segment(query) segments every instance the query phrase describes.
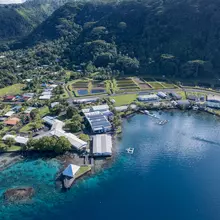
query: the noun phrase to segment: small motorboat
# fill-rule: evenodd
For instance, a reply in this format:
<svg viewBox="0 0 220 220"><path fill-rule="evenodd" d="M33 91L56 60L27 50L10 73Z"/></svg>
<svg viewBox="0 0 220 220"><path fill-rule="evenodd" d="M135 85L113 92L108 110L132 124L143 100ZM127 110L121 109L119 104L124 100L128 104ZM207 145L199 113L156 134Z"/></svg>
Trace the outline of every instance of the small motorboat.
<svg viewBox="0 0 220 220"><path fill-rule="evenodd" d="M132 154L133 154L134 150L134 148L128 148L126 149L127 153Z"/></svg>

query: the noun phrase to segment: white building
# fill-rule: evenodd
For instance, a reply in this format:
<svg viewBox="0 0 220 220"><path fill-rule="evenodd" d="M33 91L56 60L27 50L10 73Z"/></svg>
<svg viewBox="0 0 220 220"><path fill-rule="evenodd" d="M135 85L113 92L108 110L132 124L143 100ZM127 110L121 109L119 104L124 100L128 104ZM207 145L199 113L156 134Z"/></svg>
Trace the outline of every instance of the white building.
<svg viewBox="0 0 220 220"><path fill-rule="evenodd" d="M91 98L77 99L73 100L74 103L92 103L97 101L100 99L97 97L93 97L95 98Z"/></svg>
<svg viewBox="0 0 220 220"><path fill-rule="evenodd" d="M157 96L161 98L166 98L167 96L165 93L160 91L160 92L157 93Z"/></svg>
<svg viewBox="0 0 220 220"><path fill-rule="evenodd" d="M105 104L104 105L100 105L94 106L91 107L91 110L95 112L97 111L101 112L110 110L109 109L109 106Z"/></svg>
<svg viewBox="0 0 220 220"><path fill-rule="evenodd" d="M51 108L54 108L55 106L61 104L58 102L54 102L52 103L51 104Z"/></svg>
<svg viewBox="0 0 220 220"><path fill-rule="evenodd" d="M1 139L4 141L5 141L9 138L11 138L15 140L15 142L21 145L26 145L29 139L29 138L24 137L20 136L17 136L8 134L6 135Z"/></svg>
<svg viewBox="0 0 220 220"><path fill-rule="evenodd" d="M50 100L51 99L51 95L43 95L38 98L41 100Z"/></svg>
<svg viewBox="0 0 220 220"><path fill-rule="evenodd" d="M43 137L48 136L64 137L68 139L72 146L78 150L80 150L86 147L87 146L87 142L84 141L78 138L78 137L71 133L65 132L63 129L63 125L64 127L65 123L59 120L55 119L52 117L47 116L42 119L46 122L45 123L52 125L51 130L35 137L33 138L35 139L39 139Z"/></svg>
<svg viewBox="0 0 220 220"><path fill-rule="evenodd" d="M138 96L137 100L138 98L138 101L155 101L159 100L159 97L155 94L151 94L149 95L142 95Z"/></svg>
<svg viewBox="0 0 220 220"><path fill-rule="evenodd" d="M220 96L218 95L208 95L207 97L207 101L211 102L220 103Z"/></svg>
<svg viewBox="0 0 220 220"><path fill-rule="evenodd" d="M14 114L15 114L15 111L9 111L3 116L10 117Z"/></svg>
<svg viewBox="0 0 220 220"><path fill-rule="evenodd" d="M26 114L30 114L32 110L37 109L34 107L29 107L23 112Z"/></svg>
<svg viewBox="0 0 220 220"><path fill-rule="evenodd" d="M66 166L66 168L63 172L62 174L65 176L69 177L74 178L76 174L80 168L81 167L76 165L70 164L69 164L67 168Z"/></svg>
<svg viewBox="0 0 220 220"><path fill-rule="evenodd" d="M100 135L95 135L93 138L93 155L96 156L111 156L112 154L112 137L110 135L102 134Z"/></svg>

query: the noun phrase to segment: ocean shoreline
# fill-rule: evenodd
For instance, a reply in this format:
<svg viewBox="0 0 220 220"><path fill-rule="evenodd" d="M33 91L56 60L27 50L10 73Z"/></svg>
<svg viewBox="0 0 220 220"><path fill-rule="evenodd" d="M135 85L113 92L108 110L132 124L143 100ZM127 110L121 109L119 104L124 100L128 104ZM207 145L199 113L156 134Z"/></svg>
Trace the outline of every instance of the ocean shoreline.
<svg viewBox="0 0 220 220"><path fill-rule="evenodd" d="M0 157L0 171L2 171L17 163L27 159L35 160L40 158L41 159L49 160L56 159L60 164L60 168L56 175L54 182L56 182L58 177L62 172L70 163L83 166L84 164L83 162L84 158L79 156L77 153L73 152L66 152L65 154L61 155L55 155L54 153L50 152L42 152L30 151L28 152L6 152L1 154ZM95 158L94 161L94 165L91 166L91 170L78 178L76 182L80 181L80 179L90 176L96 175L98 173L102 170L107 168L112 165L113 162L115 161L116 155L117 139L121 138L123 134L123 128L121 132L122 133L113 133L112 138L113 136L112 153L113 153L111 157L107 157ZM168 112L172 113L179 112L189 112L187 113L193 112L198 114L203 113L209 113L211 112L203 111L182 110L180 109L164 109L162 110L151 110L160 113L161 114L164 112ZM136 112L132 112L132 113L122 118L122 121L128 120L133 117L142 113Z"/></svg>

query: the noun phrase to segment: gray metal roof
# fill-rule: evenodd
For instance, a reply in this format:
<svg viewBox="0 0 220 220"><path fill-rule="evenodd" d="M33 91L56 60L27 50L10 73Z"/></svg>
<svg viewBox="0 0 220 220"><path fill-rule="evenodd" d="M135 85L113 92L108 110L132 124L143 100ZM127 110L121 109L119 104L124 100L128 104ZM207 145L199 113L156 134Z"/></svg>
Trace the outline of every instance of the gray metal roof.
<svg viewBox="0 0 220 220"><path fill-rule="evenodd" d="M104 128L108 128L111 127L111 124L105 116L101 113L98 113L94 114L86 114L86 117L89 122L91 127L93 131Z"/></svg>
<svg viewBox="0 0 220 220"><path fill-rule="evenodd" d="M112 139L110 135L102 134L100 135L95 135L93 138L93 154L98 154L111 155L112 153Z"/></svg>

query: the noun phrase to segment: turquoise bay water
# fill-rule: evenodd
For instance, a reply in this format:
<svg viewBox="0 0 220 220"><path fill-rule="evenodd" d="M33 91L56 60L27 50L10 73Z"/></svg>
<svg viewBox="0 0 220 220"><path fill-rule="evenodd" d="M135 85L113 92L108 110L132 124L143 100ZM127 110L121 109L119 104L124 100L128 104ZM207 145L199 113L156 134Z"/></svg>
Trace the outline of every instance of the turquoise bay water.
<svg viewBox="0 0 220 220"><path fill-rule="evenodd" d="M75 185L70 191L63 193L56 189L54 181L56 173L59 169L59 164L56 160L48 161L39 160L35 161L26 161L15 165L0 173L0 194L9 187L32 185L36 191L36 195L29 204L9 205L0 200L0 219L82 219L92 219L96 220L107 219L126 219L131 220L135 219L166 220L220 220L220 120L211 115L203 114L176 112L172 113L168 112L160 115L161 119L166 119L170 121L164 126L157 125L151 118L139 114L123 123L123 137L117 141L116 155L112 164L109 168L102 170L98 175L86 178ZM124 151L129 147L135 147L134 155L129 155Z"/></svg>

